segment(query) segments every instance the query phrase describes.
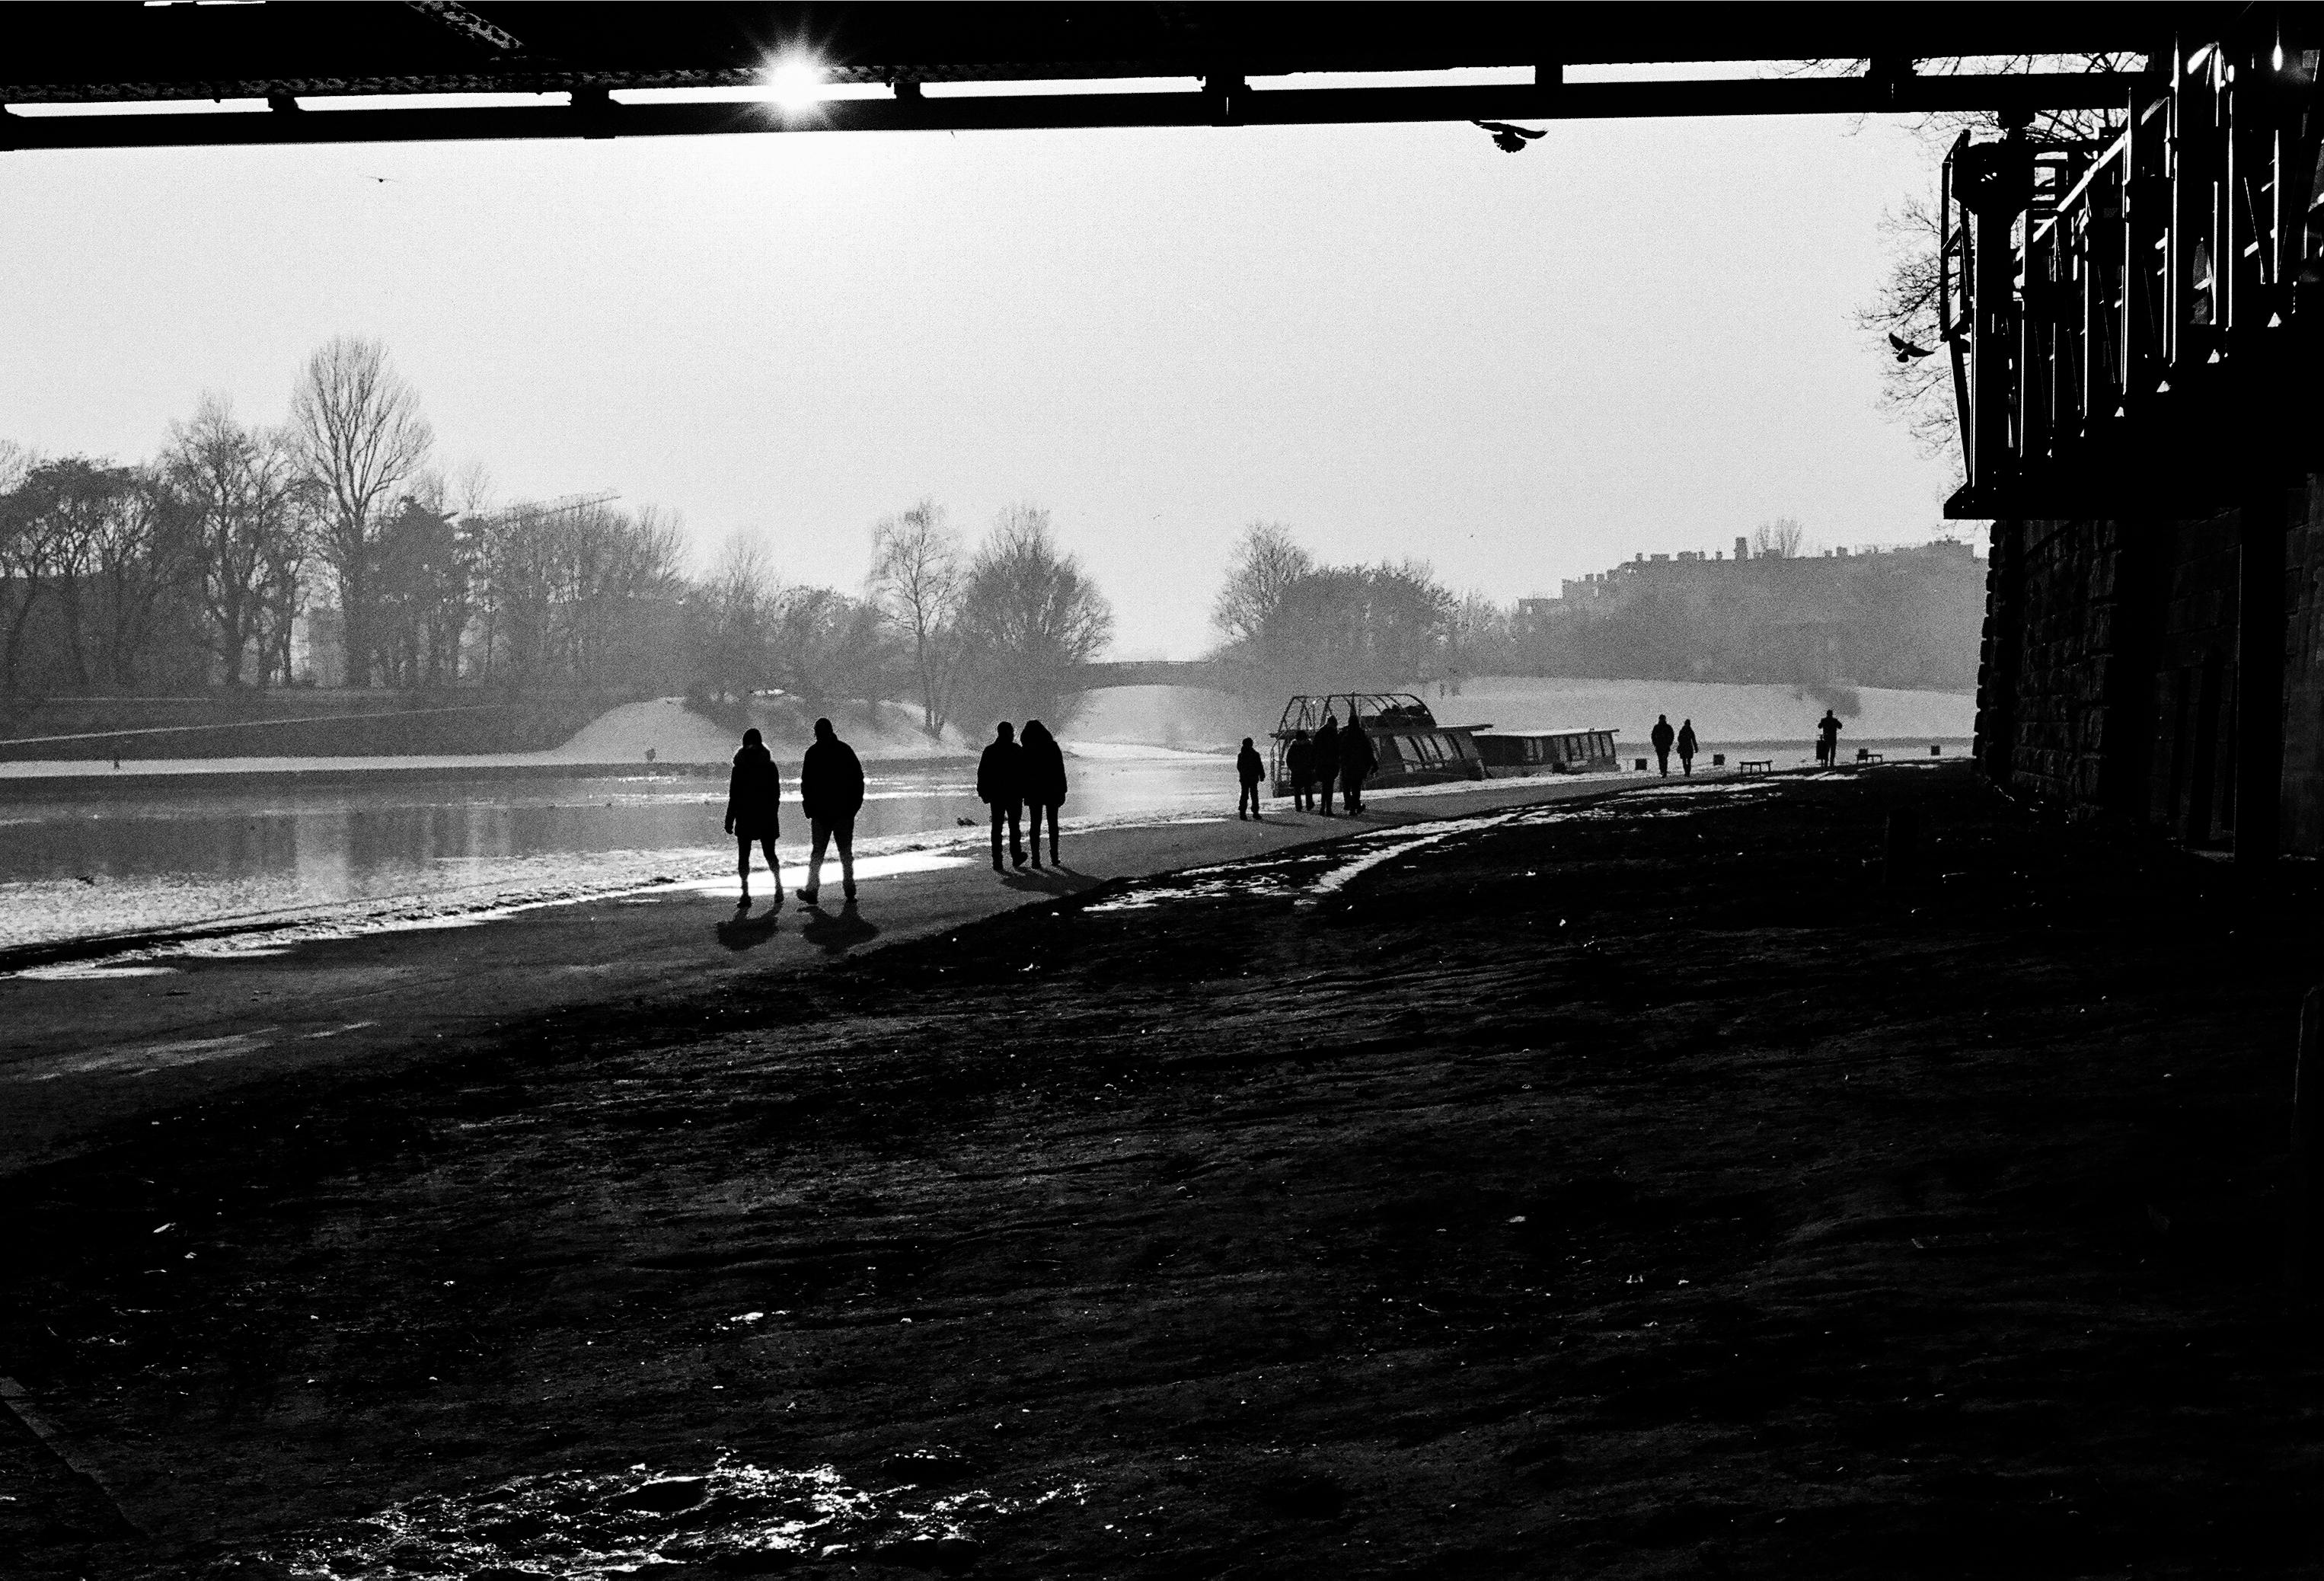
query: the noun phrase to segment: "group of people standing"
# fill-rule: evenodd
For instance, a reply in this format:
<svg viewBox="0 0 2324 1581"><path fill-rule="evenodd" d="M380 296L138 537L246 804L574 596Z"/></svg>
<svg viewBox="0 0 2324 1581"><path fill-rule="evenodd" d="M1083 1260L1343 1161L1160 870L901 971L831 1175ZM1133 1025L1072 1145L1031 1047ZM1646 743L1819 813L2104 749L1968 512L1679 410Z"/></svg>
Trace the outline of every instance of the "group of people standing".
<svg viewBox="0 0 2324 1581"><path fill-rule="evenodd" d="M1045 820L1048 829L1050 865L1058 867L1058 816L1068 790L1062 748L1039 720L1028 720L1019 741L1010 722L998 724L995 740L984 749L979 763L977 791L990 809L992 867L1003 873L1003 830L1005 822L1009 858L1018 869L1027 867L1028 856L1020 833L1020 809L1030 808L1030 866L1041 868L1041 835Z"/></svg>
<svg viewBox="0 0 2324 1581"><path fill-rule="evenodd" d="M1292 790L1295 809L1320 811L1323 816L1333 816L1333 795L1336 783L1346 813L1352 815L1361 812L1363 782L1379 768L1378 754L1363 728L1352 717L1344 730L1329 711L1312 736L1305 728L1296 730L1285 749L1285 772ZM1258 818L1258 784L1265 776L1265 764L1247 736L1238 761L1249 817ZM1239 803L1239 817L1247 816Z"/></svg>
<svg viewBox="0 0 2324 1581"><path fill-rule="evenodd" d="M863 802L865 781L860 760L850 745L837 737L829 718L818 718L814 725L815 739L804 756L799 777L799 798L809 822L812 846L807 881L798 892L802 901L813 905L818 898L822 869L828 847L836 845L844 898L852 902L857 894L852 855L853 827ZM741 910L751 907L752 846L761 846L767 863L776 906L785 899L775 846L779 831L780 775L759 729L747 728L733 761L724 827L738 841L738 867L742 882Z"/></svg>
<svg viewBox="0 0 2324 1581"><path fill-rule="evenodd" d="M1667 777L1669 759L1674 747L1681 760L1683 773L1691 777L1692 759L1698 752L1697 739L1690 719L1685 720L1674 734L1665 715L1658 715L1657 722L1648 735L1656 755L1661 774Z"/></svg>

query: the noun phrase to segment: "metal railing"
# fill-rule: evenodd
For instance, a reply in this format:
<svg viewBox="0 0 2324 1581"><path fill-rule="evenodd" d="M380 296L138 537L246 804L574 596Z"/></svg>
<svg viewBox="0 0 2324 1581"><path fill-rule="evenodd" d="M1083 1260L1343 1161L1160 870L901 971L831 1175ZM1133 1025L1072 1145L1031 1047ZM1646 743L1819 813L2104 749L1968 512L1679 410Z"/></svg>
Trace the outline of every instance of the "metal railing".
<svg viewBox="0 0 2324 1581"><path fill-rule="evenodd" d="M2283 38L2279 17L2266 17L2264 35L2176 48L2146 86L2132 90L2121 133L2106 143L2038 141L2019 129L1985 143L1961 135L1942 166L1942 324L1959 404L1967 485L1946 506L1954 517L2104 514L2126 504L2151 508L2229 503L2249 489L2254 466L2288 463L2283 386L2301 310L2318 318L2324 209L2319 209L2317 52Z"/></svg>

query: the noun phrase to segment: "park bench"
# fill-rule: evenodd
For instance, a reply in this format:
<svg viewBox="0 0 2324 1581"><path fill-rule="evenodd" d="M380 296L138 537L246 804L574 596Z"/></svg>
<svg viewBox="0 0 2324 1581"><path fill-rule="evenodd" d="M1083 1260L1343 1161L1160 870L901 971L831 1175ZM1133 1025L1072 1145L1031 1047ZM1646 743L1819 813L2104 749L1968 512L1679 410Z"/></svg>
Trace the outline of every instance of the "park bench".
<svg viewBox="0 0 2324 1581"><path fill-rule="evenodd" d="M1857 760L1858 763L1877 763L1885 762L1884 754L1859 747L1857 753Z"/></svg>
<svg viewBox="0 0 2324 1581"><path fill-rule="evenodd" d="M1774 759L1740 759L1738 764L1738 775L1748 776L1756 773L1768 773L1773 772Z"/></svg>

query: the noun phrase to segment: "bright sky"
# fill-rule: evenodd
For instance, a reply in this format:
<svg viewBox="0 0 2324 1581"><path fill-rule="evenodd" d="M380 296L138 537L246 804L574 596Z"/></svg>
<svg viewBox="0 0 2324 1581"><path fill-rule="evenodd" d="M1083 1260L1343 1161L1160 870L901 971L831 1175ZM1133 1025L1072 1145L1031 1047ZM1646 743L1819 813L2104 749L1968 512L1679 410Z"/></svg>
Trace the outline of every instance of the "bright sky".
<svg viewBox="0 0 2324 1581"><path fill-rule="evenodd" d="M145 457L208 389L227 393L243 417L279 421L304 354L336 332L381 337L423 398L447 471L482 459L505 500L604 488L677 512L704 550L737 530L762 534L788 579L857 587L876 519L931 495L972 534L1012 502L1044 504L1117 606L1117 655L1193 657L1208 643L1207 607L1234 537L1252 519L1281 520L1325 559L1427 559L1450 586L1512 599L1645 552L1722 548L1762 521L1790 514L1822 543L1919 542L1937 534L1947 474L1874 410L1880 361L1849 318L1882 276L1881 211L1929 184L1932 156L1894 124L1807 118L1563 124L1516 156L1466 125L933 134L807 134L628 141L0 154L0 275L10 286L0 356L0 436L51 452Z"/></svg>

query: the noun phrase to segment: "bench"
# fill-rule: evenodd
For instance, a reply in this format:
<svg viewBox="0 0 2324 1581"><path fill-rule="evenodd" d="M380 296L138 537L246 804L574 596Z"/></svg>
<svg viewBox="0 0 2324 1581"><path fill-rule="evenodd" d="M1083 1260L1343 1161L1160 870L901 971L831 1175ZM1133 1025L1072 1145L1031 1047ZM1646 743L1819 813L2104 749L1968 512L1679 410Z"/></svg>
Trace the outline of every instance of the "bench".
<svg viewBox="0 0 2324 1581"><path fill-rule="evenodd" d="M1859 747L1857 753L1857 763L1877 763L1885 762L1884 754Z"/></svg>
<svg viewBox="0 0 2324 1581"><path fill-rule="evenodd" d="M1774 759L1739 759L1738 765L1738 775L1748 776L1756 773L1768 773L1773 772Z"/></svg>

